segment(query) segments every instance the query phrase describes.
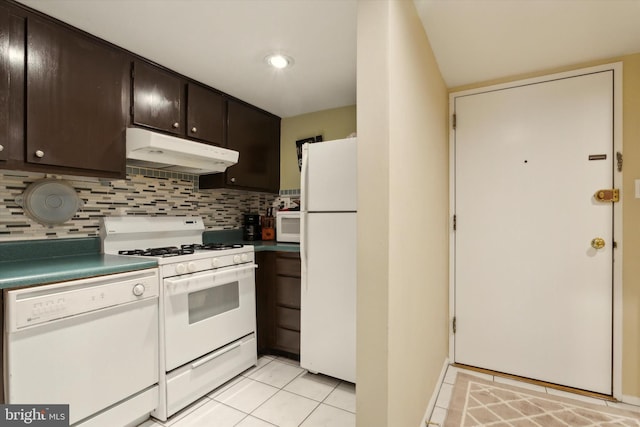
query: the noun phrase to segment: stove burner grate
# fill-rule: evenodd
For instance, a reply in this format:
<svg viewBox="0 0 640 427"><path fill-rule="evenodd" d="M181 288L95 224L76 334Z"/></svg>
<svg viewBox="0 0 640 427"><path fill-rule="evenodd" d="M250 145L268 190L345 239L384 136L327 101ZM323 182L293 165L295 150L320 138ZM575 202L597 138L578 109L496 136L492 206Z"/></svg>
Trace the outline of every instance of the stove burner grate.
<svg viewBox="0 0 640 427"><path fill-rule="evenodd" d="M239 244L213 243L207 244L196 244L184 245L180 246L184 249L199 250L220 250L243 248L243 245Z"/></svg>
<svg viewBox="0 0 640 427"><path fill-rule="evenodd" d="M152 256L159 257L165 257L185 255L193 254L196 250L193 248L187 248L183 247L179 248L174 246L169 247L153 248L149 248L145 250L140 249L128 250L119 250L117 254L124 255Z"/></svg>
<svg viewBox="0 0 640 427"><path fill-rule="evenodd" d="M118 255L131 255L157 257L169 257L193 254L196 250L221 250L242 248L244 246L240 244L212 243L207 244L187 244L183 245L179 248L175 246L143 249L123 250L118 251Z"/></svg>

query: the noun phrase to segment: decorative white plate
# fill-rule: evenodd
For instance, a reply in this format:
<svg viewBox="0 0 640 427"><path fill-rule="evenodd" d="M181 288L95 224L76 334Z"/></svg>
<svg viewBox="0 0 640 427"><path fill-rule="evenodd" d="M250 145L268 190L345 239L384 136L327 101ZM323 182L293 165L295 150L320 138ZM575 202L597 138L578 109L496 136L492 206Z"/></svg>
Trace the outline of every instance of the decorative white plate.
<svg viewBox="0 0 640 427"><path fill-rule="evenodd" d="M65 181L52 178L48 178L35 181L29 185L22 195L16 197L15 202L22 207L27 215L34 220L45 225L54 225L61 224L71 219L76 213L83 203L72 186Z"/></svg>

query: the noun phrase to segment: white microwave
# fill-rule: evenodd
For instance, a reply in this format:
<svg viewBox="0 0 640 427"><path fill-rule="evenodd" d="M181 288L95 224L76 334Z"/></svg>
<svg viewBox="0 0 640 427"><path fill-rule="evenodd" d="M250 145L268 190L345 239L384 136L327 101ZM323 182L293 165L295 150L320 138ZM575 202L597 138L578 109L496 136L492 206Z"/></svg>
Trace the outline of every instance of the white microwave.
<svg viewBox="0 0 640 427"><path fill-rule="evenodd" d="M299 243L300 241L301 224L300 217L300 211L278 211L276 214L276 240L279 242L290 242Z"/></svg>

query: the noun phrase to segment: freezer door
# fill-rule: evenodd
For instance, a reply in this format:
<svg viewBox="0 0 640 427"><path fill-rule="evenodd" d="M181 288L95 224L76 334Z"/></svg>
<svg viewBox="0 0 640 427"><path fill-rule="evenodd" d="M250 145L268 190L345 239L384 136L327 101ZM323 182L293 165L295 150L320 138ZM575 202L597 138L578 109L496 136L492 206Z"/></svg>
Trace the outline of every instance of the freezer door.
<svg viewBox="0 0 640 427"><path fill-rule="evenodd" d="M356 309L356 213L350 213L310 213L305 216L306 233L302 245L305 245L302 273L301 314L301 366L314 373L320 373L355 383L356 329L355 321Z"/></svg>
<svg viewBox="0 0 640 427"><path fill-rule="evenodd" d="M357 211L357 161L356 138L347 139L308 144L303 145L303 160L301 184L303 204L302 209L310 212L331 211L329 212Z"/></svg>

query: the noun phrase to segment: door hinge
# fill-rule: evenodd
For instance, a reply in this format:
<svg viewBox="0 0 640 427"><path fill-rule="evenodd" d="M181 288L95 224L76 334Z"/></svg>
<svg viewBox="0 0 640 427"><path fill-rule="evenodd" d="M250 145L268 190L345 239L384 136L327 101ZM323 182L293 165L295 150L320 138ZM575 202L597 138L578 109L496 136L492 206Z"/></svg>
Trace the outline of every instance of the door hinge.
<svg viewBox="0 0 640 427"><path fill-rule="evenodd" d="M617 152L616 154L617 162L617 166L618 172L620 172L622 171L623 163L623 156L621 152Z"/></svg>
<svg viewBox="0 0 640 427"><path fill-rule="evenodd" d="M457 217L454 213L453 218L453 230L456 231L457 227Z"/></svg>
<svg viewBox="0 0 640 427"><path fill-rule="evenodd" d="M456 129L457 123L457 117L455 113L454 113L452 117L452 125L453 129Z"/></svg>
<svg viewBox="0 0 640 427"><path fill-rule="evenodd" d="M135 69L133 66L131 69L131 78L134 78L135 76Z"/></svg>
<svg viewBox="0 0 640 427"><path fill-rule="evenodd" d="M457 323L456 319L457 320L455 316L453 317L452 326L452 330L454 334L457 332Z"/></svg>
<svg viewBox="0 0 640 427"><path fill-rule="evenodd" d="M618 245L616 241L612 241L614 242L612 244L614 249L617 249Z"/></svg>
<svg viewBox="0 0 640 427"><path fill-rule="evenodd" d="M130 114L132 118L134 115L134 107L132 104L130 107Z"/></svg>

